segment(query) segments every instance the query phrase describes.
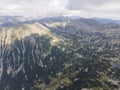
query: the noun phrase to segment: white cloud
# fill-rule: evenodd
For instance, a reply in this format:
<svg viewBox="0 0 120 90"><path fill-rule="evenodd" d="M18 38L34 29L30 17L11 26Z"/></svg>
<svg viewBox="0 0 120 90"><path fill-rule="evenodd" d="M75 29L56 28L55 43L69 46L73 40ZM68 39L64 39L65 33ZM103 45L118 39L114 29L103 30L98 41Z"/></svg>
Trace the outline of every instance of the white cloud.
<svg viewBox="0 0 120 90"><path fill-rule="evenodd" d="M69 0L69 3L67 7L69 10L80 11L82 12L78 13L80 12L76 13L80 15L80 16L89 17L103 17L116 19L120 19L120 0L83 0L85 1L81 0Z"/></svg>
<svg viewBox="0 0 120 90"><path fill-rule="evenodd" d="M1 15L16 15L31 16L42 16L40 17L48 16L63 15L65 12L66 14L66 8L65 8L67 4L68 0L3 0L5 1L1 0L0 0L1 4L0 2L0 11Z"/></svg>
<svg viewBox="0 0 120 90"><path fill-rule="evenodd" d="M34 17L41 16L39 17L56 16L62 15L69 16L73 16L90 17L105 17L109 18L120 19L120 0L0 0L0 15L20 15L30 17L28 16Z"/></svg>

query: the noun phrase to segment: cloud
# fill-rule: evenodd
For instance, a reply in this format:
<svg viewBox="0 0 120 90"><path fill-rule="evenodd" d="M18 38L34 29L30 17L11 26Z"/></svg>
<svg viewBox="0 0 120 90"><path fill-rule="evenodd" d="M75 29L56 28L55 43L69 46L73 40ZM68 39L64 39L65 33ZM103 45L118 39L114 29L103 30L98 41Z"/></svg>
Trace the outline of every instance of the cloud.
<svg viewBox="0 0 120 90"><path fill-rule="evenodd" d="M40 17L57 16L61 15L68 16L75 16L88 17L105 17L109 18L120 19L120 0L83 0L85 1L81 0L0 0L0 15L19 15L29 17Z"/></svg>
<svg viewBox="0 0 120 90"><path fill-rule="evenodd" d="M15 15L30 16L40 16L42 17L49 16L62 15L67 12L66 8L65 8L68 2L68 0L1 0L0 3L1 1L0 6L0 13L4 15Z"/></svg>
<svg viewBox="0 0 120 90"><path fill-rule="evenodd" d="M85 1L81 0L69 0L69 3L67 7L69 10L78 11L80 12L76 14L80 14L81 16L88 17L103 17L116 19L120 19L120 0L83 0Z"/></svg>

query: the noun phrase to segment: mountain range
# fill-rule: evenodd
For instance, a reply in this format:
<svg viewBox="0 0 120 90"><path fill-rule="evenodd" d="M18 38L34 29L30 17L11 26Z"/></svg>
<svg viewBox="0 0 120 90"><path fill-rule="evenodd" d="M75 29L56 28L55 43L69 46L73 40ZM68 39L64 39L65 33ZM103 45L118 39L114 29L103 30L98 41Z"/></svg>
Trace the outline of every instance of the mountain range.
<svg viewBox="0 0 120 90"><path fill-rule="evenodd" d="M75 17L65 17L61 16L57 17L41 18L27 18L20 16L0 16L0 90L119 90L120 88L120 25L119 20L104 19L98 18L84 18L73 16Z"/></svg>

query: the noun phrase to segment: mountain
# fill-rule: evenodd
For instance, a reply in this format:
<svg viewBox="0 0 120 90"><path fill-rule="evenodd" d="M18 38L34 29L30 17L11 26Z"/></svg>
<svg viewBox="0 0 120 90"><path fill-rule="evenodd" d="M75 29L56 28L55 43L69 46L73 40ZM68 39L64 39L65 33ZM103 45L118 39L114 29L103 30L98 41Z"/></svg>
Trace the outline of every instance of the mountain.
<svg viewBox="0 0 120 90"><path fill-rule="evenodd" d="M101 24L101 23L93 19L89 19L74 17L53 17L41 19L37 18L38 19L27 19L23 17L18 16L12 17L7 16L3 16L0 20L1 24L0 29L0 90L119 90L120 88L120 41L120 25L112 22L112 23Z"/></svg>
<svg viewBox="0 0 120 90"><path fill-rule="evenodd" d="M5 27L1 28L0 32L1 30L1 33L0 33L2 37L5 37L6 38L5 42L6 40L6 44L12 44L10 43L16 40L20 40L26 37L31 35L31 34L46 35L50 38L52 38L52 42L57 42L58 40L58 38L52 33L51 33L49 29L41 24L36 22L37 23L31 24L22 24L10 27L7 27L3 28Z"/></svg>
<svg viewBox="0 0 120 90"><path fill-rule="evenodd" d="M21 16L0 16L0 26L10 26L20 24L27 21L27 18L25 18Z"/></svg>
<svg viewBox="0 0 120 90"><path fill-rule="evenodd" d="M119 24L120 26L120 20L115 20L104 18L92 18L102 24L113 23Z"/></svg>
<svg viewBox="0 0 120 90"><path fill-rule="evenodd" d="M93 53L95 49L95 52L99 54L98 55L102 58L110 59L111 61L111 65L115 67L120 68L119 66L120 64L119 58L120 58L119 52L120 48L120 41L119 43L120 37L120 25L119 25L115 23L102 24L92 19L79 19L75 20L71 20L67 22L62 22L58 24L58 22L45 23L50 29L51 27L53 32L54 32L62 38L62 40L66 41L70 41L77 45L75 51L78 53L76 54L81 56L80 51L81 53L81 49L77 51L78 44L79 45L81 45L78 47L83 47L83 50L86 47L90 49L88 50L93 50ZM88 55L85 51L86 56L88 56Z"/></svg>
<svg viewBox="0 0 120 90"><path fill-rule="evenodd" d="M47 55L49 53L49 49L51 45L54 45L59 42L59 39L46 27L37 22L33 24L23 24L12 26L6 27L2 27L2 29L0 31L0 48L1 46L0 53L0 61L1 59L0 68L0 89L2 90L6 90L7 87L9 87L9 90L14 90L19 89L21 90L23 87L21 88L22 83L28 82L31 79L30 83L27 83L33 85L33 80L38 77L39 79L41 76L41 81L48 82L44 80L45 77L47 81L47 77L42 76L40 75L44 75L44 72L42 68L44 67L43 64L42 60L45 56L43 55ZM24 87L27 89L28 90L27 88L31 88L27 86ZM31 77L35 77L33 79L31 78L30 77L31 74ZM28 80L24 78L29 78L29 80ZM5 84L7 85L2 85ZM16 81L17 79L17 83ZM12 84L12 88L11 86ZM43 80L42 79L43 77ZM25 79L25 82L24 81ZM10 83L11 82L13 83Z"/></svg>

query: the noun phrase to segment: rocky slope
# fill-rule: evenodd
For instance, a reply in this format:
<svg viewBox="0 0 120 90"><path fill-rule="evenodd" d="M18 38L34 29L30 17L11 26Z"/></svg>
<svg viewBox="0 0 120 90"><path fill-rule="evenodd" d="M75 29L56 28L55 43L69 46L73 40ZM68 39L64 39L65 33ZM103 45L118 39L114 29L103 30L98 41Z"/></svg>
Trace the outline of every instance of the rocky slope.
<svg viewBox="0 0 120 90"><path fill-rule="evenodd" d="M1 82L0 86L1 90L6 90L8 85L8 89L11 90L17 89L18 88L16 85L16 88L11 88L9 85L13 85L16 79L18 80L22 80L24 81L25 77L27 80L27 78L32 79L28 77L33 71L34 73L33 77L34 76L33 80L31 80L32 83L34 79L39 77L39 74L37 73L45 73L41 71L44 66L42 60L48 52L48 51L45 50L49 50L50 45L54 45L59 42L59 40L48 28L44 26L39 23L36 23L32 24L25 24L8 27L2 27L0 31L0 78ZM18 83L21 83L22 81L18 81ZM12 82L13 79L13 84L9 83ZM39 72L35 71L37 70L41 72ZM6 85L4 85L5 83Z"/></svg>

